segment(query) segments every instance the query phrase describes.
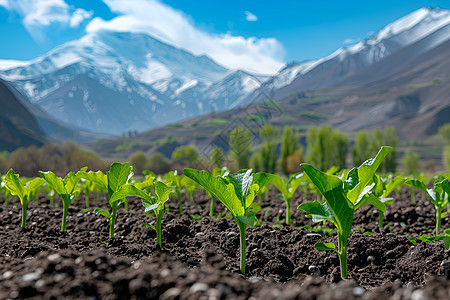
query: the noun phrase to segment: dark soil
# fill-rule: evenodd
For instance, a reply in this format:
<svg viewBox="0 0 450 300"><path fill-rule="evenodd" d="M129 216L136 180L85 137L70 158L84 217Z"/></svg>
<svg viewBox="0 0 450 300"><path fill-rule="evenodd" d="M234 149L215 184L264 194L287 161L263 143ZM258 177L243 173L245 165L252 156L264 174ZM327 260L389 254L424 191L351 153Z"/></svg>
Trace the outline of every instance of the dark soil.
<svg viewBox="0 0 450 300"><path fill-rule="evenodd" d="M50 206L45 198L29 205L26 229L19 229L21 209L17 200L10 201L6 208L0 208L0 299L39 298L141 299L146 298L177 299L429 299L450 299L449 273L450 269L449 251L444 248L443 242L413 244L406 238L434 232L435 210L430 201L423 201L420 194L416 195L416 204L411 203L410 190L404 188L385 214L385 226L380 230L378 226L378 212L368 205L355 214L354 231L350 237L348 253L349 280L340 280L339 262L335 252L319 252L313 246L318 242L337 242L337 238L299 228L312 228L316 231L331 232L329 223L320 228L296 208L304 199L299 192L292 203L293 224L284 226L285 203L275 197L275 190L262 200L262 210L258 214L261 226L246 229L247 249L247 274L241 275L239 271L239 235L236 223L227 214L222 204L216 203L215 216L221 214L222 218L209 218L209 198L202 190L195 194L195 204L189 205L188 197L183 195L183 215L179 214L177 198L173 198L168 202L170 210L163 218L163 249L156 248L156 233L149 227L143 227L144 223L155 223L155 217L145 216L139 198L128 198L128 213L120 206L114 240L108 238L109 225L106 219L80 210L85 208L83 199L77 200L70 206L66 232L60 232L62 207ZM108 208L106 199L91 201L94 207ZM447 215L442 222L442 228L447 228L448 219ZM307 194L307 201L315 200L315 195Z"/></svg>

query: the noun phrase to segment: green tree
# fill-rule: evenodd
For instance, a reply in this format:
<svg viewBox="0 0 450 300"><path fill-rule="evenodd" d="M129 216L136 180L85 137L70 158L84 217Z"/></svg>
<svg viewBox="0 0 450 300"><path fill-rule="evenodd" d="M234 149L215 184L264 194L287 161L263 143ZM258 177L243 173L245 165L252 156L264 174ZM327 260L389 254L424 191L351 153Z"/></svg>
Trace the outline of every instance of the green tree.
<svg viewBox="0 0 450 300"><path fill-rule="evenodd" d="M261 156L260 152L254 152L252 156L251 157L250 162L250 166L253 170L255 172L260 172L261 170Z"/></svg>
<svg viewBox="0 0 450 300"><path fill-rule="evenodd" d="M419 155L416 153L409 150L408 149L405 153L403 158L402 161L407 173L410 174L412 174L416 172L419 172Z"/></svg>
<svg viewBox="0 0 450 300"><path fill-rule="evenodd" d="M446 146L444 149L443 154L443 158L444 166L445 166L447 171L450 171L450 146Z"/></svg>
<svg viewBox="0 0 450 300"><path fill-rule="evenodd" d="M291 157L295 152L302 158L303 149L299 143L299 136L296 130L289 126L285 126L283 132L282 140L281 145L281 157L280 161L282 170L285 175L290 174L290 170L288 161L289 161L288 157ZM298 164L302 162L299 160Z"/></svg>
<svg viewBox="0 0 450 300"><path fill-rule="evenodd" d="M229 144L231 157L233 158L238 169L247 169L249 165L249 157L251 150L251 140L250 131L245 129L241 127L237 127L231 131L229 135Z"/></svg>
<svg viewBox="0 0 450 300"><path fill-rule="evenodd" d="M277 161L276 148L280 137L280 133L278 128L274 128L271 124L267 124L260 129L260 137L262 141L261 148L260 147L261 162L263 170L262 171L270 173L275 173L276 169Z"/></svg>
<svg viewBox="0 0 450 300"><path fill-rule="evenodd" d="M446 124L442 126L438 129L439 133L443 139L445 144L450 145L450 124Z"/></svg>
<svg viewBox="0 0 450 300"><path fill-rule="evenodd" d="M140 151L139 151L137 152L136 152L129 157L129 161L132 167L135 174L142 174L142 170L143 172L145 170L145 166L147 162L147 158L144 152Z"/></svg>
<svg viewBox="0 0 450 300"><path fill-rule="evenodd" d="M213 165L217 167L222 167L225 161L225 157L224 153L220 147L216 146L214 146L210 154L210 160Z"/></svg>
<svg viewBox="0 0 450 300"><path fill-rule="evenodd" d="M325 171L333 166L337 166L341 168L345 168L345 164L348 147L348 143L346 137L341 134L338 130L333 130L329 125L323 125L317 128L313 127L308 128L307 141L308 146L307 157L307 161L314 165L319 169Z"/></svg>
<svg viewBox="0 0 450 300"><path fill-rule="evenodd" d="M365 131L359 131L361 132L357 132L355 139L355 143L352 149L352 153L353 165L358 166L362 164L367 158L372 156L372 151L371 149L369 137L367 132Z"/></svg>
<svg viewBox="0 0 450 300"><path fill-rule="evenodd" d="M345 169L346 167L346 160L348 149L348 141L346 137L337 130L334 130L331 137L331 146L330 153L331 151L330 166L328 167L336 166L340 168L341 169Z"/></svg>
<svg viewBox="0 0 450 300"><path fill-rule="evenodd" d="M164 174L170 171L171 166L171 162L161 153L155 153L148 158L145 168L157 174Z"/></svg>
<svg viewBox="0 0 450 300"><path fill-rule="evenodd" d="M172 159L178 161L183 164L190 166L194 166L198 161L200 155L197 149L194 145L188 145L186 146L181 146L176 148L172 154Z"/></svg>

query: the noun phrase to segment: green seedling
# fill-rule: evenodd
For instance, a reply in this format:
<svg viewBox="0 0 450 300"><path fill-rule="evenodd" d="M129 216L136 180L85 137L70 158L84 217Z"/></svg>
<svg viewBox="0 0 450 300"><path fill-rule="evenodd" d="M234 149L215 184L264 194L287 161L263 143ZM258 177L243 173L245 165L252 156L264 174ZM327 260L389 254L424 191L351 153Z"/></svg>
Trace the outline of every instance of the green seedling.
<svg viewBox="0 0 450 300"><path fill-rule="evenodd" d="M89 208L90 206L91 194L95 191L96 187L96 186L95 182L90 181L85 179L86 178L81 178L81 191L85 196L85 204L86 208Z"/></svg>
<svg viewBox="0 0 450 300"><path fill-rule="evenodd" d="M59 194L63 202L63 215L62 220L61 231L65 231L66 225L66 221L69 207L73 198L79 194L79 191L74 190L80 179L81 173L86 171L87 167L83 168L76 175L74 172L70 172L66 175L64 179L58 177L51 171L44 172L39 170L40 175L55 192Z"/></svg>
<svg viewBox="0 0 450 300"><path fill-rule="evenodd" d="M192 206L193 202L193 197L195 190L199 188L200 187L197 182L194 181L188 177L184 176L183 176L181 180L181 182L187 192L189 196L189 202Z"/></svg>
<svg viewBox="0 0 450 300"><path fill-rule="evenodd" d="M206 171L201 171L187 168L183 171L185 175L194 180L223 203L233 216L238 226L240 234L240 272L245 275L246 261L245 253L246 247L245 230L245 226L254 226L256 221L255 212L260 211L260 206L256 204L252 204L254 198L259 190L266 185L274 178L274 174L260 173L252 174L252 170L241 170L236 173L227 175L223 177L219 175L215 176Z"/></svg>
<svg viewBox="0 0 450 300"><path fill-rule="evenodd" d="M406 184L417 188L427 193L436 210L436 216L435 235L438 237L441 226L441 222L442 218L447 214L447 211L443 212L444 206L445 208L449 200L448 197L449 188L448 183L448 179L444 179L441 176L434 184L433 188L428 189L424 181L417 179L407 178L405 182Z"/></svg>
<svg viewBox="0 0 450 300"><path fill-rule="evenodd" d="M171 171L167 173L166 173L163 179L167 182L171 182L175 187L174 192L176 195L178 200L179 206L179 211L181 215L183 212L181 194L183 190L183 186L182 179L183 175L178 175L177 171Z"/></svg>
<svg viewBox="0 0 450 300"><path fill-rule="evenodd" d="M165 211L164 206L175 186L172 186L161 181L155 181L154 186L155 196L150 195L149 193L140 189L135 186L131 185L123 185L109 200L113 203L128 196L136 196L142 198L142 203L145 209L145 214L147 215L153 211L156 216L156 227L151 225L147 223L145 225L149 226L155 230L157 235L157 244L161 249L162 245L162 234L161 223L163 215Z"/></svg>
<svg viewBox="0 0 450 300"><path fill-rule="evenodd" d="M9 200L12 196L10 192L6 187L6 183L5 178L6 175L2 175L4 176L0 176L0 193L3 194L3 195L5 199L4 203L4 207L7 207L8 203Z"/></svg>
<svg viewBox="0 0 450 300"><path fill-rule="evenodd" d="M433 243L435 241L443 241L445 249L448 250L450 247L450 229L446 229L443 234L435 236L429 236L425 235L419 236L412 238L408 238L408 239L413 245L417 245L417 240L425 242Z"/></svg>
<svg viewBox="0 0 450 300"><path fill-rule="evenodd" d="M277 195L277 197L285 201L286 205L286 223L287 225L291 224L291 201L295 192L300 185L304 178L303 173L298 173L290 176L288 180L285 180L276 174L271 183L282 193Z"/></svg>
<svg viewBox="0 0 450 300"><path fill-rule="evenodd" d="M126 198L122 192L120 200L110 201L113 196L122 186L127 184L132 175L132 168L129 163L118 163L116 162L111 165L110 170L106 172L106 174L100 171L94 172L93 171L87 172L79 172L81 177L97 184L99 187L108 191L108 201L111 207L111 211L105 209L97 208L93 211L98 215L105 216L109 221L109 235L110 239L114 239L114 231L117 215L117 209L119 204L124 202Z"/></svg>
<svg viewBox="0 0 450 300"><path fill-rule="evenodd" d="M27 207L29 199L30 193L35 190L39 189L41 185L45 182L43 178L35 178L30 181L28 181L25 185L21 182L19 178L19 174L16 174L11 168L5 176L6 188L10 191L11 195L18 196L20 200L22 208L22 217L21 228L26 228Z"/></svg>
<svg viewBox="0 0 450 300"><path fill-rule="evenodd" d="M355 211L364 205L369 203L375 206L381 211L385 212L386 208L385 204L370 192L375 187L374 178L374 174L385 157L392 147L382 147L375 158L367 160L358 168L354 168L348 172L345 180L333 175L329 175L319 170L308 164L300 164L306 174L321 193L325 199L324 204L317 201L303 203L298 208L308 213L314 222L330 221L336 228L338 232L338 247L333 243L319 243L314 246L319 250L329 250L336 251L339 258L341 275L342 279L347 277L347 242L352 229L353 220Z"/></svg>
<svg viewBox="0 0 450 300"><path fill-rule="evenodd" d="M375 187L373 190L373 194L379 198L381 202L382 202L386 205L392 205L394 200L393 198L389 198L389 194L406 181L401 176L397 176L393 179L390 177L382 178L375 174ZM383 228L384 224L384 212L379 211L379 228Z"/></svg>

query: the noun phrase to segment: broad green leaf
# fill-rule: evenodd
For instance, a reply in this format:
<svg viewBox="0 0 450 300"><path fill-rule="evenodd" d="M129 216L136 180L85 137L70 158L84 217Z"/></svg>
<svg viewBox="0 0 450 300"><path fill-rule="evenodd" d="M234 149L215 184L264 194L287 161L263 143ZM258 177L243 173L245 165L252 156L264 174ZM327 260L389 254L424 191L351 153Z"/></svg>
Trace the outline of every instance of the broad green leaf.
<svg viewBox="0 0 450 300"><path fill-rule="evenodd" d="M30 193L38 189L45 181L43 178L33 178L32 180L27 183L25 188L27 193Z"/></svg>
<svg viewBox="0 0 450 300"><path fill-rule="evenodd" d="M359 209L361 207L366 204L371 204L384 213L385 211L386 213L386 205L377 197L371 193L363 196L361 200L357 203L355 205L355 210Z"/></svg>
<svg viewBox="0 0 450 300"><path fill-rule="evenodd" d="M19 179L19 174L16 174L11 168L7 173L4 180L6 184L5 185L12 195L18 196L21 201L30 194L25 190L20 180Z"/></svg>
<svg viewBox="0 0 450 300"><path fill-rule="evenodd" d="M395 179L386 184L386 188L382 196L383 197L385 198L388 197L391 192L396 188L405 182L405 178L404 178L400 176L396 176Z"/></svg>
<svg viewBox="0 0 450 300"><path fill-rule="evenodd" d="M255 212L255 213L260 211L261 210L261 206L260 205L256 203L252 203L251 205L247 207L247 210L254 212Z"/></svg>
<svg viewBox="0 0 450 300"><path fill-rule="evenodd" d="M297 173L290 176L289 185L290 183L290 190L291 198L297 189L304 180L303 175L303 173Z"/></svg>
<svg viewBox="0 0 450 300"><path fill-rule="evenodd" d="M284 195L288 195L288 189L285 180L278 175L277 176L276 174L271 183Z"/></svg>
<svg viewBox="0 0 450 300"><path fill-rule="evenodd" d="M72 193L78 183L79 179L80 179L80 175L76 176L74 172L70 172L65 176L64 180L64 184L66 192L70 194Z"/></svg>
<svg viewBox="0 0 450 300"><path fill-rule="evenodd" d="M108 181L106 173L105 175L102 171L92 172L94 171L90 171L88 172L82 172L80 173L80 177L84 178L89 181L93 182L98 185L101 189L106 190L108 189Z"/></svg>
<svg viewBox="0 0 450 300"><path fill-rule="evenodd" d="M340 233L347 239L351 231L354 211L353 206L344 194L343 185L342 181L337 177L333 175L329 175L307 164L301 164L304 171L310 179L319 190L325 198L327 204L333 215L335 220L334 223Z"/></svg>
<svg viewBox="0 0 450 300"><path fill-rule="evenodd" d="M112 195L109 199L109 203L111 204L117 201L119 201L129 196L134 196L142 198L153 203L155 203L155 199L153 198L147 193L131 185L122 185L119 189L119 190L112 194Z"/></svg>
<svg viewBox="0 0 450 300"><path fill-rule="evenodd" d="M359 183L352 189L347 193L347 197L352 203L356 203L356 202L362 193L365 188L373 183L374 174L385 157L391 151L392 147L386 146L382 146L375 158L366 160L358 169L358 173Z"/></svg>
<svg viewBox="0 0 450 300"><path fill-rule="evenodd" d="M245 205L244 209L247 209L252 203L256 195L259 190L259 186L256 184L252 184L250 187L250 188L247 195L246 196L245 201Z"/></svg>
<svg viewBox="0 0 450 300"><path fill-rule="evenodd" d="M155 184L155 193L159 201L160 201L163 203L165 203L169 198L171 191L176 187L172 186L169 186L164 183L161 181L156 181Z"/></svg>
<svg viewBox="0 0 450 300"><path fill-rule="evenodd" d="M183 173L198 183L222 202L233 215L234 216L245 216L245 210L241 201L236 195L235 187L230 182L229 185L224 178L220 177L213 177L209 172L205 171L200 171L192 169L186 168Z"/></svg>
<svg viewBox="0 0 450 300"><path fill-rule="evenodd" d="M445 236L444 239L444 245L446 250L448 250L450 247L450 236Z"/></svg>
<svg viewBox="0 0 450 300"><path fill-rule="evenodd" d="M60 195L66 195L68 194L64 185L63 180L59 177L57 177L52 171L42 172L44 171L39 171L41 177L45 179L52 188Z"/></svg>
<svg viewBox="0 0 450 300"><path fill-rule="evenodd" d="M107 172L108 190L109 195L111 195L118 190L121 186L126 184L131 176L132 174L132 168L129 163L113 163L111 166L109 171Z"/></svg>
<svg viewBox="0 0 450 300"><path fill-rule="evenodd" d="M337 251L336 247L334 243L329 242L327 243L317 243L315 246L316 249L320 251Z"/></svg>
<svg viewBox="0 0 450 300"><path fill-rule="evenodd" d="M253 173L253 180L252 184L256 184L259 186L259 190L262 189L267 186L267 184L271 183L277 176L278 175L263 172Z"/></svg>
<svg viewBox="0 0 450 300"><path fill-rule="evenodd" d="M427 188L425 184L421 181L416 179L409 178L406 178L405 184L410 185L419 189L423 191L427 192Z"/></svg>
<svg viewBox="0 0 450 300"><path fill-rule="evenodd" d="M107 210L99 208L96 208L94 211L95 214L97 215L101 215L107 217L105 218L110 218L110 212Z"/></svg>
<svg viewBox="0 0 450 300"><path fill-rule="evenodd" d="M245 207L245 200L247 196L251 186L253 182L252 169L247 169L249 170L241 170L233 174L228 174L227 176L223 177L230 183L234 186L236 195L241 202L243 207Z"/></svg>
<svg viewBox="0 0 450 300"><path fill-rule="evenodd" d="M336 225L336 221L335 217L333 213L326 202L322 204L316 201L312 202L306 202L299 205L298 208L299 209L304 211L312 216L314 222L319 222L325 220L327 220L331 222Z"/></svg>
<svg viewBox="0 0 450 300"><path fill-rule="evenodd" d="M142 199L142 203L145 209L145 213L152 211L158 208L162 203L161 201L157 201L156 199L152 200L152 202L150 202L146 199Z"/></svg>

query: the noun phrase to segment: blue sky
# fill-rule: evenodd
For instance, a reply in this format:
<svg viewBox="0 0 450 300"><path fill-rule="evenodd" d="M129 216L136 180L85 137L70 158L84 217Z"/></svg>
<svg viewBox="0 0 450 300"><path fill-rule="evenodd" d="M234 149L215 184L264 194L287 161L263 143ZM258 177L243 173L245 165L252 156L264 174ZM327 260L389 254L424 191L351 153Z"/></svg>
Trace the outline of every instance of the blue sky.
<svg viewBox="0 0 450 300"><path fill-rule="evenodd" d="M375 1L297 1L293 0L259 1L232 0L224 1L199 0L193 1L177 0L0 0L0 32L3 41L0 45L0 59L28 60L43 54L58 45L98 30L117 30L147 32L171 44L188 50L196 54L206 53L217 61L231 68L241 68L256 72L273 73L285 62L313 59L329 55L340 47L362 40L391 22L419 8L429 6L450 9L450 1L420 1L416 0L394 1L379 0Z"/></svg>

